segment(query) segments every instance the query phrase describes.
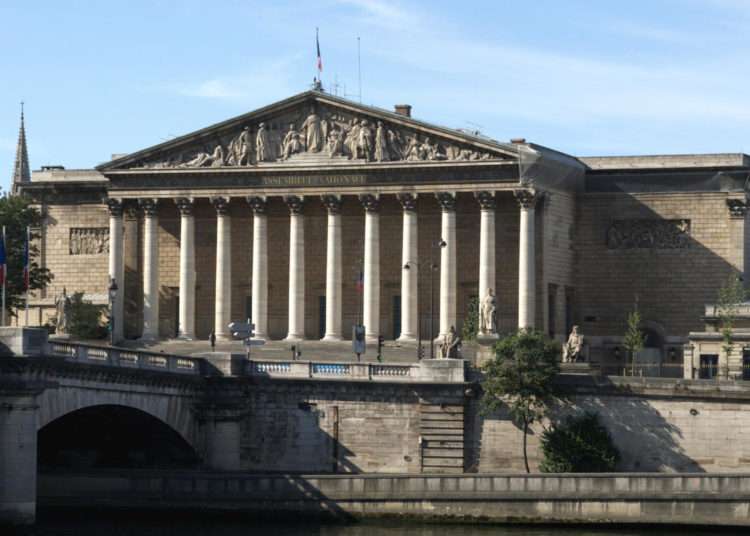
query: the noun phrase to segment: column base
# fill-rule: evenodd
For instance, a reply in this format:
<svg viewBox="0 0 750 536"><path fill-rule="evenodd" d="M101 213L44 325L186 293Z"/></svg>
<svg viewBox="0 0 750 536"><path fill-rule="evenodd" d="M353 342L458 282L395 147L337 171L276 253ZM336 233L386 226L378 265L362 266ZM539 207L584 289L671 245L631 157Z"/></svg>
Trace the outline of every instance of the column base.
<svg viewBox="0 0 750 536"><path fill-rule="evenodd" d="M301 341L305 340L305 339L304 335L300 334L291 334L291 333L286 336L284 340L287 341Z"/></svg>
<svg viewBox="0 0 750 536"><path fill-rule="evenodd" d="M343 339L341 335L339 334L325 334L322 340L323 341L342 341Z"/></svg>
<svg viewBox="0 0 750 536"><path fill-rule="evenodd" d="M195 340L194 336L192 334L186 333L180 333L182 334L178 334L178 336L173 340L182 341L191 341Z"/></svg>
<svg viewBox="0 0 750 536"><path fill-rule="evenodd" d="M402 333L397 340L399 341L406 342L416 342L417 338L415 334L407 333Z"/></svg>
<svg viewBox="0 0 750 536"><path fill-rule="evenodd" d="M141 335L140 340L143 341L155 341L160 339L160 337L156 334L152 332L145 332Z"/></svg>

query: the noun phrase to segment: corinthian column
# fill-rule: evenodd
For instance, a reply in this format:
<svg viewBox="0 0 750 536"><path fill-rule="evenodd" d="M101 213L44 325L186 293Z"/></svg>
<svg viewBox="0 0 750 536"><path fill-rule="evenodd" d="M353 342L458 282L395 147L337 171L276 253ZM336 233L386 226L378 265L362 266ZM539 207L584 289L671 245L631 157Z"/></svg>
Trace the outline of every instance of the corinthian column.
<svg viewBox="0 0 750 536"><path fill-rule="evenodd" d="M217 210L216 260L215 305L215 319L214 332L217 339L228 340L231 336L228 326L231 321L231 234L230 199L222 197L212 197L210 200Z"/></svg>
<svg viewBox="0 0 750 536"><path fill-rule="evenodd" d="M451 327L456 325L456 215L455 208L457 199L455 193L447 192L437 192L436 196L442 208L441 223L442 240L447 244L441 250L440 285L440 331L438 337L443 339L449 332Z"/></svg>
<svg viewBox="0 0 750 536"><path fill-rule="evenodd" d="M418 257L417 206L418 198L416 194L405 193L397 195L403 209L402 250L402 276L401 287L402 305L401 310L402 314L401 331L399 340L412 341L416 339L419 328L418 307L418 278L420 266Z"/></svg>
<svg viewBox="0 0 750 536"><path fill-rule="evenodd" d="M254 213L253 228L252 289L252 321L255 325L255 338L268 339L268 262L267 239L267 202L265 197L254 196L247 199Z"/></svg>
<svg viewBox="0 0 750 536"><path fill-rule="evenodd" d="M158 199L147 198L138 200L145 214L144 223L143 271L143 328L141 340L151 340L159 338L159 255L158 232L159 225L158 210Z"/></svg>
<svg viewBox="0 0 750 536"><path fill-rule="evenodd" d="M524 190L516 190L514 193L520 207L519 265L518 328L535 327L535 252L534 229L534 209L538 196L535 192Z"/></svg>
<svg viewBox="0 0 750 536"><path fill-rule="evenodd" d="M341 196L333 195L323 195L321 197L328 210L327 225L327 249L326 272L326 322L324 340L342 340L342 335L342 262L341 253L342 249L341 218Z"/></svg>
<svg viewBox="0 0 750 536"><path fill-rule="evenodd" d="M479 314L481 318L482 301L490 290L494 290L496 278L495 251L495 219L496 197L495 192L484 191L480 191L475 193L480 208L479 286L478 284L479 298ZM480 331L483 326L480 320ZM491 323L488 331L492 331Z"/></svg>
<svg viewBox="0 0 750 536"><path fill-rule="evenodd" d="M194 198L175 198L175 202L181 213L180 252L179 308L178 340L190 340L194 339L195 313L195 260L194 237Z"/></svg>
<svg viewBox="0 0 750 536"><path fill-rule="evenodd" d="M290 209L290 234L289 297L288 308L289 312L287 340L303 340L305 335L304 327L305 297L304 236L304 218L303 214L304 200L302 196L289 196L284 199Z"/></svg>
<svg viewBox="0 0 750 536"><path fill-rule="evenodd" d="M363 317L365 328L365 336L369 339L377 339L380 333L379 317L380 293L380 263L379 216L378 212L379 206L379 195L366 194L359 197L365 209L364 279L363 300L364 304Z"/></svg>
<svg viewBox="0 0 750 536"><path fill-rule="evenodd" d="M110 217L109 222L110 231L109 262L109 277L115 281L118 287L113 306L114 323L113 336L114 340L122 340L124 333L124 294L125 290L123 254L123 205L122 200L110 198L107 201Z"/></svg>

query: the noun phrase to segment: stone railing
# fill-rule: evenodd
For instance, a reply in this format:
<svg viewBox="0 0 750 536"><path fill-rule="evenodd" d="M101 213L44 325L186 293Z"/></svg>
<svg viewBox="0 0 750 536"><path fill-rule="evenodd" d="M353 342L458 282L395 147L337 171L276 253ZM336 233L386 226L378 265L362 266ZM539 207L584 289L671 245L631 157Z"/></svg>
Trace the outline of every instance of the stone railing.
<svg viewBox="0 0 750 536"><path fill-rule="evenodd" d="M275 378L302 378L375 380L385 378L389 380L402 379L406 381L412 381L420 377L418 364L391 365L385 366L367 363L326 363L302 361L257 361L253 360L247 362L246 373L251 376Z"/></svg>
<svg viewBox="0 0 750 536"><path fill-rule="evenodd" d="M245 374L250 376L270 378L309 379L398 382L465 382L464 360L442 359L439 360L424 360L419 363L409 364L394 364L384 365L373 363L325 363L305 361L267 361L251 360L246 363Z"/></svg>
<svg viewBox="0 0 750 536"><path fill-rule="evenodd" d="M114 347L105 347L82 343L76 343L51 340L49 344L49 355L62 358L66 361L87 364L105 365L115 367L158 371L182 374L201 375L201 359L175 355L132 350Z"/></svg>

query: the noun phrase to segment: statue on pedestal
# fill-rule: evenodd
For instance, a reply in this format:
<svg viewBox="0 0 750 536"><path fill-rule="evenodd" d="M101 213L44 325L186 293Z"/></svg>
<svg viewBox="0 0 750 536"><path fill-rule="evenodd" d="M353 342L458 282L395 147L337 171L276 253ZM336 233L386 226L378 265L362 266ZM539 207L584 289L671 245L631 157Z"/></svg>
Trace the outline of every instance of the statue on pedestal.
<svg viewBox="0 0 750 536"><path fill-rule="evenodd" d="M498 305L497 298L494 293L492 288L488 288L486 294L482 299L480 306L480 312L479 333L486 334L496 334L498 325L497 318L497 314Z"/></svg>
<svg viewBox="0 0 750 536"><path fill-rule="evenodd" d="M71 325L72 305L70 298L67 295L64 287L62 293L59 297L54 298L57 311L57 317L56 334L70 334Z"/></svg>
<svg viewBox="0 0 750 536"><path fill-rule="evenodd" d="M451 326L449 333L445 337L441 345L440 350L442 358L459 358L459 348L461 344L461 339L457 334L454 326Z"/></svg>
<svg viewBox="0 0 750 536"><path fill-rule="evenodd" d="M582 352L584 340L584 336L580 331L579 326L574 326L567 342L564 344L563 349L562 358L563 362L575 362L582 358L581 352Z"/></svg>

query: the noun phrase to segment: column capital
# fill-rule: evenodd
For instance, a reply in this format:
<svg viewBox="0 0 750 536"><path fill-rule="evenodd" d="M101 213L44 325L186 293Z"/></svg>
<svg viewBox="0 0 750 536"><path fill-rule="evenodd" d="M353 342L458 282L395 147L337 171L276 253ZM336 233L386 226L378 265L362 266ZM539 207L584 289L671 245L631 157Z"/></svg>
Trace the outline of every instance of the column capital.
<svg viewBox="0 0 750 536"><path fill-rule="evenodd" d="M124 209L124 214L127 220L138 220L139 213L136 202L129 202L123 203Z"/></svg>
<svg viewBox="0 0 750 536"><path fill-rule="evenodd" d="M377 194L360 194L359 198L363 205L366 213L377 213L379 209L379 204L380 196Z"/></svg>
<svg viewBox="0 0 750 536"><path fill-rule="evenodd" d="M540 193L532 190L514 190L513 192L517 202L518 202L520 208L526 210L530 210L534 208L537 202L541 198Z"/></svg>
<svg viewBox="0 0 750 536"><path fill-rule="evenodd" d="M124 205L121 199L112 198L108 198L106 201L107 207L109 211L111 217L122 217Z"/></svg>
<svg viewBox="0 0 750 536"><path fill-rule="evenodd" d="M496 208L497 193L493 191L488 191L476 191L475 195L478 202L481 210L489 210L494 211Z"/></svg>
<svg viewBox="0 0 750 536"><path fill-rule="evenodd" d="M181 197L179 198L175 198L174 201L183 216L192 216L195 205L195 198Z"/></svg>
<svg viewBox="0 0 750 536"><path fill-rule="evenodd" d="M304 196L285 196L284 200L293 215L302 215L304 210Z"/></svg>
<svg viewBox="0 0 750 536"><path fill-rule="evenodd" d="M329 214L333 215L341 213L342 197L339 195L328 194L326 195L321 195L321 199L327 209Z"/></svg>
<svg viewBox="0 0 750 536"><path fill-rule="evenodd" d="M726 199L726 203L729 210L730 218L744 218L748 207L748 203L741 199Z"/></svg>
<svg viewBox="0 0 750 536"><path fill-rule="evenodd" d="M215 196L210 198L210 202L213 204L217 211L217 214L221 216L228 216L230 211L231 199L227 197Z"/></svg>
<svg viewBox="0 0 750 536"><path fill-rule="evenodd" d="M402 193L396 195L402 207L404 212L416 212L418 207L418 194L414 193Z"/></svg>
<svg viewBox="0 0 750 536"><path fill-rule="evenodd" d="M266 215L268 204L266 196L247 196L247 201L253 211L255 215Z"/></svg>
<svg viewBox="0 0 750 536"><path fill-rule="evenodd" d="M442 211L447 212L451 212L455 211L457 199L456 193L448 191L443 191L441 192L436 192L436 197L441 206Z"/></svg>
<svg viewBox="0 0 750 536"><path fill-rule="evenodd" d="M155 198L142 198L137 201L143 210L146 217L154 217L158 215L159 199Z"/></svg>

